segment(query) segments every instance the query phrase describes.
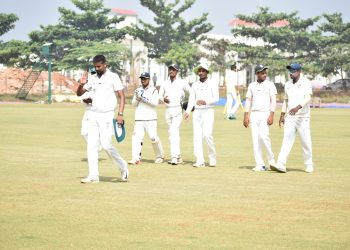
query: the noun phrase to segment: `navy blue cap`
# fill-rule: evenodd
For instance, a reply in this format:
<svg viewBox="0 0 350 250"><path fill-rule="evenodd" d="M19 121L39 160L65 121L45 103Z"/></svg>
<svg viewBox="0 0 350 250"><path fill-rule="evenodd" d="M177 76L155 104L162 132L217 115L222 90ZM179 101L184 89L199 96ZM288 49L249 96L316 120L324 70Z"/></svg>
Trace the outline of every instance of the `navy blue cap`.
<svg viewBox="0 0 350 250"><path fill-rule="evenodd" d="M285 67L290 71L297 71L302 69L301 64L297 63L292 63L289 65Z"/></svg>
<svg viewBox="0 0 350 250"><path fill-rule="evenodd" d="M172 64L168 66L168 70L170 68L174 68L177 72L179 70L179 66L176 64Z"/></svg>
<svg viewBox="0 0 350 250"><path fill-rule="evenodd" d="M141 73L141 74L139 78L143 78L150 79L150 74L148 72L145 72Z"/></svg>
<svg viewBox="0 0 350 250"><path fill-rule="evenodd" d="M257 65L256 65L255 69L255 73L261 72L262 71L268 69L268 67L263 66L265 65L259 64Z"/></svg>

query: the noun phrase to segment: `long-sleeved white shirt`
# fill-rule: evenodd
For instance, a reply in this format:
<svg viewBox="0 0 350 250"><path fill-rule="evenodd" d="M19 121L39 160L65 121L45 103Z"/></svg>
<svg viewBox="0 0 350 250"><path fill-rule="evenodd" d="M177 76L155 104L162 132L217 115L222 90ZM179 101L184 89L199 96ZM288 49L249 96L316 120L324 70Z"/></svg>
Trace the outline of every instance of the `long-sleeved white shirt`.
<svg viewBox="0 0 350 250"><path fill-rule="evenodd" d="M190 100L191 103L195 103L195 109L198 109L213 108L215 103L218 102L219 98L219 93L218 84L215 82L209 79L207 79L207 80L203 82L199 81L193 83L192 88L194 93L193 100ZM197 105L197 100L204 100L206 103L206 105Z"/></svg>
<svg viewBox="0 0 350 250"><path fill-rule="evenodd" d="M159 101L158 90L153 86L148 85L147 89L142 87L142 86L136 89L132 101L132 105L136 107L135 114L135 121L144 121L157 120L157 115L156 106L158 105ZM140 101L136 100L137 96L138 96L142 99Z"/></svg>
<svg viewBox="0 0 350 250"><path fill-rule="evenodd" d="M190 113L194 105L194 102L190 103L191 96L193 96L193 91L189 84L183 80L177 77L173 82L170 79L164 82L159 91L159 98L161 102L165 103L167 107L180 107L182 103L185 96L186 91L189 95L189 103L187 108L186 113ZM169 100L168 104L163 101L166 96Z"/></svg>

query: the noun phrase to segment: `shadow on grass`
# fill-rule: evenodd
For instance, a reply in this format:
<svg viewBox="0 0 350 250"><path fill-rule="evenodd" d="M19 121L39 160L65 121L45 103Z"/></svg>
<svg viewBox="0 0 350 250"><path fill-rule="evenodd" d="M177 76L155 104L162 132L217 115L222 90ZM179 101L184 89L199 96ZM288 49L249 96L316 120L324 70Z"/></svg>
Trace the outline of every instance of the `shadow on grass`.
<svg viewBox="0 0 350 250"><path fill-rule="evenodd" d="M110 177L104 176L100 176L99 178L100 182L104 182L119 183L125 183L120 179L122 178L116 177Z"/></svg>
<svg viewBox="0 0 350 250"><path fill-rule="evenodd" d="M303 169L297 168L287 168L287 172L305 172ZM240 166L237 168L242 169L252 170L255 166ZM273 172L278 173L277 171L270 171L268 172Z"/></svg>
<svg viewBox="0 0 350 250"><path fill-rule="evenodd" d="M158 164L154 163L154 160L150 159L142 159L141 162L148 163L152 163L156 165L164 165L162 164L172 165L167 162L171 160L172 159L164 159L164 162L160 164ZM192 164L190 165L194 164L194 161L190 161L184 160L183 163L176 165L179 166L187 164Z"/></svg>
<svg viewBox="0 0 350 250"><path fill-rule="evenodd" d="M86 162L89 160L86 158L81 158L81 161ZM98 161L102 161L107 160L106 158L99 158Z"/></svg>

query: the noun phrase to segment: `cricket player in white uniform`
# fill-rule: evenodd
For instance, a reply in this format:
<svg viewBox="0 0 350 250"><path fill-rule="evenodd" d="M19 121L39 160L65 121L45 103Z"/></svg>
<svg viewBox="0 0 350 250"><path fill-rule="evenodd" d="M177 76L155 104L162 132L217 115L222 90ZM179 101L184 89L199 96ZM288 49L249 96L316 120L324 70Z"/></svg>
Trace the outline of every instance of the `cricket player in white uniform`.
<svg viewBox="0 0 350 250"><path fill-rule="evenodd" d="M237 94L236 86L234 83L233 79L229 78L228 78L226 82L226 119L229 120L234 120L236 119L235 114L237 111L240 105L240 98L238 98L239 93ZM233 70L235 69L235 65L231 65L231 70ZM234 101L234 105L232 107L232 104Z"/></svg>
<svg viewBox="0 0 350 250"><path fill-rule="evenodd" d="M157 113L156 108L159 102L158 90L154 86L150 85L150 74L147 72L143 72L140 76L142 86L136 89L132 101L132 105L136 107L135 114L135 121L134 130L132 138L132 159L128 163L133 165L136 164L136 165L141 164L141 154L142 144L145 132L146 131L148 135L151 140L154 151L156 156L155 163L162 163L164 158L164 152L161 141L157 133Z"/></svg>
<svg viewBox="0 0 350 250"><path fill-rule="evenodd" d="M256 165L252 170L255 171L266 171L270 169L269 165L275 165L275 160L274 155L271 147L271 143L269 135L269 126L273 124L274 116L276 105L276 99L277 91L273 82L266 80L267 76L267 70L268 68L262 65L257 65L255 68L255 72L257 79L256 81L249 84L246 96L246 101L243 125L247 128L250 124L251 130L254 154ZM263 147L267 150L268 165L265 165L263 157Z"/></svg>
<svg viewBox="0 0 350 250"><path fill-rule="evenodd" d="M194 153L197 161L193 165L193 167L204 167L205 163L203 153L203 138L206 143L208 147L209 167L215 167L217 163L216 158L216 152L215 148L213 135L214 115L214 105L219 99L219 91L217 83L208 79L209 67L206 65L200 65L197 72L199 77L199 81L193 83L192 87L194 94L189 102L195 103L195 109L193 113L193 122L194 144Z"/></svg>
<svg viewBox="0 0 350 250"><path fill-rule="evenodd" d="M91 111L89 115L88 130L88 143L87 148L89 171L89 175L80 181L83 183L94 183L99 182L98 159L98 149L100 145L112 159L119 168L122 181L127 181L129 174L126 161L121 157L112 143L113 129L113 120L117 103L117 95L119 98L119 103L117 121L119 123L123 123L123 113L125 102L125 97L123 91L123 86L118 75L108 70L106 59L103 55L98 55L93 58L93 63L97 73L88 79L86 71L80 80L80 84L77 90L77 95L81 96L88 90L93 96Z"/></svg>
<svg viewBox="0 0 350 250"><path fill-rule="evenodd" d="M280 152L278 158L277 164L271 167L271 169L279 172L286 173L287 171L286 167L287 159L294 143L296 132L300 136L303 153L304 163L306 167L305 170L308 173L314 172L314 168L312 158L312 145L310 127L310 104L312 93L312 87L310 81L300 76L302 67L299 63L292 63L286 67L289 71L290 76L292 81L286 82L284 89L285 95L279 122L280 128L283 123L284 125L284 136Z"/></svg>
<svg viewBox="0 0 350 250"><path fill-rule="evenodd" d="M183 117L182 116L182 102L185 96L186 91L189 95L189 99L194 94L189 84L177 76L179 68L176 64L173 64L168 67L169 73L169 79L160 86L159 97L160 101L164 103L167 107L165 115L165 118L168 125L169 140L170 146L171 155L171 159L168 163L173 165L177 165L183 163L181 156L180 149L180 128ZM195 103L189 103L185 112L185 119L189 118L191 111Z"/></svg>

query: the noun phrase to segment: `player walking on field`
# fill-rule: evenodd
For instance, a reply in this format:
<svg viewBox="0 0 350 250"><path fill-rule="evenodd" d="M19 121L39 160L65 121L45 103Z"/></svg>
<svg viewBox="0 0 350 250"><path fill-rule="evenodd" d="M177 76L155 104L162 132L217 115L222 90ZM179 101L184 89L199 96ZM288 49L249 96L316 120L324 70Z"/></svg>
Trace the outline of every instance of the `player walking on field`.
<svg viewBox="0 0 350 250"><path fill-rule="evenodd" d="M209 67L205 65L200 65L198 68L197 73L199 77L199 81L193 83L192 87L194 94L189 101L191 103L195 103L195 109L193 113L193 125L194 147L194 153L197 161L193 165L193 167L204 167L205 163L203 153L203 138L206 143L208 147L209 167L216 167L216 152L215 148L213 135L214 115L214 105L219 99L219 92L217 83L208 79Z"/></svg>
<svg viewBox="0 0 350 250"><path fill-rule="evenodd" d="M150 85L150 74L147 72L143 72L140 76L142 86L136 89L132 101L132 105L136 107L135 114L135 121L134 130L132 138L132 159L127 163L132 164L141 164L141 156L142 142L146 131L148 135L151 140L154 151L156 155L155 163L162 163L164 158L164 151L159 137L157 133L157 113L156 108L159 102L158 90L153 86Z"/></svg>
<svg viewBox="0 0 350 250"><path fill-rule="evenodd" d="M256 81L249 84L246 96L244 119L243 124L246 128L250 125L252 137L254 154L256 165L252 170L255 171L264 171L269 170L269 166L275 164L274 153L273 155L269 133L269 126L273 124L275 108L276 108L276 99L277 91L273 82L266 80L267 76L267 70L268 68L262 65L257 65L255 68L255 72L257 79ZM263 158L263 146L267 151L269 165L266 166Z"/></svg>
<svg viewBox="0 0 350 250"><path fill-rule="evenodd" d="M80 181L83 183L94 183L99 182L98 159L98 153L100 144L118 167L121 173L121 177L122 181L127 181L129 174L126 161L121 157L112 143L113 127L113 120L117 103L117 95L119 100L119 104L117 122L121 124L123 123L123 113L125 102L125 97L123 91L123 86L118 75L108 70L106 59L103 55L98 55L93 58L93 63L97 73L88 79L86 71L81 79L77 92L78 97L82 95L88 90L92 94L92 106L89 114L88 129L88 138L87 151L88 157L89 175Z"/></svg>
<svg viewBox="0 0 350 250"><path fill-rule="evenodd" d="M177 165L183 163L181 156L180 149L180 128L183 117L182 116L182 107L181 105L187 91L190 97L194 94L189 84L177 76L179 68L176 64L173 64L168 67L169 73L169 80L165 81L160 88L159 94L159 98L161 102L165 103L167 107L165 115L165 118L168 125L169 141L170 143L171 159L168 163L173 165ZM185 119L189 118L191 111L195 103L189 103L185 112Z"/></svg>
<svg viewBox="0 0 350 250"><path fill-rule="evenodd" d="M312 147L310 127L310 102L312 94L312 89L310 81L301 77L301 72L302 66L298 63L293 63L285 67L289 70L289 74L292 81L286 82L284 89L284 100L281 114L279 122L279 126L284 125L284 136L281 148L280 155L279 153L277 164L271 166L271 169L280 172L285 173L287 172L286 165L287 159L294 143L296 133L299 134L303 151L304 163L306 167L305 171L310 174L314 169L312 158Z"/></svg>

